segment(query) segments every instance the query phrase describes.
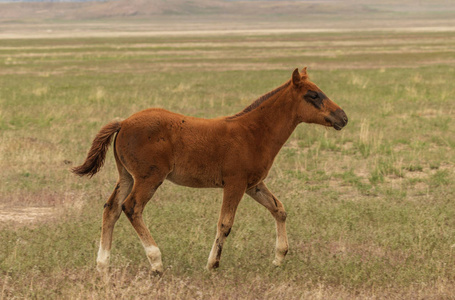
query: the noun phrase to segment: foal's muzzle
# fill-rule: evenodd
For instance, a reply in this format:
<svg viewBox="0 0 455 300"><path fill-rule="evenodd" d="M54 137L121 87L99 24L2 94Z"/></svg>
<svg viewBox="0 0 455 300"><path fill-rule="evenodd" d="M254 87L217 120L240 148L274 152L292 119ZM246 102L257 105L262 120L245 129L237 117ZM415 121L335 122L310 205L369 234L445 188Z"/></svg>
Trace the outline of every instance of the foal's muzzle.
<svg viewBox="0 0 455 300"><path fill-rule="evenodd" d="M345 112L341 109L337 109L337 110L330 113L330 115L325 117L325 119L329 124L330 122L331 126L337 130L341 130L344 126L346 126L348 122L348 118Z"/></svg>

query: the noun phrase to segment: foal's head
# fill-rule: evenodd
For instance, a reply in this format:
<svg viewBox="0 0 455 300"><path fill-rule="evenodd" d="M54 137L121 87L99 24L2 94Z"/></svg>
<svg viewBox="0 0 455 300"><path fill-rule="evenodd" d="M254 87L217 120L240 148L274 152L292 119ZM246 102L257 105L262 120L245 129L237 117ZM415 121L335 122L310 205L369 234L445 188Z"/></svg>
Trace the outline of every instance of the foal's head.
<svg viewBox="0 0 455 300"><path fill-rule="evenodd" d="M313 123L335 128L336 130L340 130L347 124L348 120L347 116L343 110L335 103L331 100L312 82L308 78L307 72L305 67L300 74L297 69L293 71L291 82L294 99L293 101L298 101L299 105L298 106L297 115L300 122Z"/></svg>

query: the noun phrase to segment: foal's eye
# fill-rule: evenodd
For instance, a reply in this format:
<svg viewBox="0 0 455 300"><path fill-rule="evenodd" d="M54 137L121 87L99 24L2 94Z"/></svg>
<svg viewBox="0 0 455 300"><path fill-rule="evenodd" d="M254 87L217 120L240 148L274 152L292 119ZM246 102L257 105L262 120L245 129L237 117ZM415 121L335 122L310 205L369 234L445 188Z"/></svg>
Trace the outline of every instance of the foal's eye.
<svg viewBox="0 0 455 300"><path fill-rule="evenodd" d="M316 99L320 97L319 96L318 93L314 92L315 93L311 93L310 96L312 99Z"/></svg>
<svg viewBox="0 0 455 300"><path fill-rule="evenodd" d="M322 103L325 98L325 95L322 93L317 92L312 90L308 90L306 94L303 97L305 101L309 103L315 107L319 109L321 109L323 103Z"/></svg>
<svg viewBox="0 0 455 300"><path fill-rule="evenodd" d="M307 97L313 100L315 100L319 98L319 93L318 93L315 91L310 90L303 96L306 97Z"/></svg>

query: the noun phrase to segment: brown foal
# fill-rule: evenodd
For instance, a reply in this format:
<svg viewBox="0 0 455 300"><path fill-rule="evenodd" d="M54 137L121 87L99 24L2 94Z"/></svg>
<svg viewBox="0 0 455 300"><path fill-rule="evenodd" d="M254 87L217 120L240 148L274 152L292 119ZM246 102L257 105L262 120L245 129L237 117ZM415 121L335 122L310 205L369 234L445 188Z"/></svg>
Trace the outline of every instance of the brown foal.
<svg viewBox="0 0 455 300"><path fill-rule="evenodd" d="M347 124L348 120L345 112L308 79L306 68L300 73L295 69L290 80L281 86L261 97L239 113L233 116L205 119L186 116L155 108L143 110L122 121L113 121L102 128L95 138L84 164L73 169L75 174L93 176L102 166L112 137L117 133L114 143L114 155L119 175L117 183L113 192L104 207L102 230L97 262L97 268L104 271L108 265L114 225L123 211L136 231L144 247L153 271L162 274L163 268L160 251L143 220L142 213L145 206L165 179L184 186L199 188L223 187L223 199L217 227L216 237L208 259L207 269L218 268L224 242L231 229L239 202L246 193L269 210L276 221L276 237L275 258L272 264L281 265L288 250L288 243L285 225L286 213L282 203L270 192L263 181L267 176L275 157L300 122L315 123L340 130Z"/></svg>

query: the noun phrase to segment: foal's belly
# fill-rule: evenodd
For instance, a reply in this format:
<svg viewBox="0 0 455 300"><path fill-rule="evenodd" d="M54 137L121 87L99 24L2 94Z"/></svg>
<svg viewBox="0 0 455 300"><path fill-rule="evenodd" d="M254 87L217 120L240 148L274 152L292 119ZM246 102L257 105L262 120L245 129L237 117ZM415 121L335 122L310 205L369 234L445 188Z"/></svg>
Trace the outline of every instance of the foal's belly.
<svg viewBox="0 0 455 300"><path fill-rule="evenodd" d="M166 179L178 185L196 188L208 188L223 187L224 183L220 176L216 176L212 174L208 173L205 174L201 173L197 173L183 172L178 170L174 170L169 174Z"/></svg>

